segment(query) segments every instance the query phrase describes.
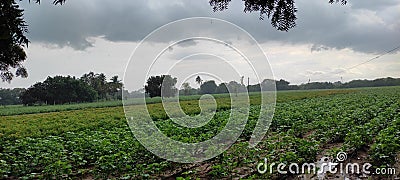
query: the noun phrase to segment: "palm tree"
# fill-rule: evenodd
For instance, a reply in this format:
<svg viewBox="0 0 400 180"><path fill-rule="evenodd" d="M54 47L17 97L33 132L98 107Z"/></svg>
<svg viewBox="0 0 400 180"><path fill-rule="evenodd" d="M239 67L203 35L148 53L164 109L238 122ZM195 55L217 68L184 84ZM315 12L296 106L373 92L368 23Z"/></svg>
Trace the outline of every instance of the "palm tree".
<svg viewBox="0 0 400 180"><path fill-rule="evenodd" d="M199 85L201 85L203 80L199 77L201 76L197 76L195 80Z"/></svg>
<svg viewBox="0 0 400 180"><path fill-rule="evenodd" d="M122 84L121 80L119 80L117 75L113 76L110 80L112 82L108 82L108 89L109 93L112 97L113 98L119 98L115 95L117 95L121 93L123 84Z"/></svg>
<svg viewBox="0 0 400 180"><path fill-rule="evenodd" d="M185 95L189 95L191 88L190 84L187 82L183 83L182 85L184 92Z"/></svg>

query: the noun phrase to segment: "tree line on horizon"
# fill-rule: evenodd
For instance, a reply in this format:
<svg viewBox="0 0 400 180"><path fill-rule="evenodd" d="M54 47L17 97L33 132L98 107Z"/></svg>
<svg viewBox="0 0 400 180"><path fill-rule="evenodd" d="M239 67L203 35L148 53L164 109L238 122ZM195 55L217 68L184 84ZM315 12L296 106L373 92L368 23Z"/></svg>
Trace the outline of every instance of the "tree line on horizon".
<svg viewBox="0 0 400 180"><path fill-rule="evenodd" d="M92 72L83 75L79 78L68 76L62 76L48 77L45 81L36 83L27 89L23 88L16 88L10 89L0 88L0 105L9 105L22 104L26 105L45 104L58 104L73 103L90 102L102 100L112 100L144 97L160 97L163 90L163 97L172 97L178 94L187 96L191 95L212 94L235 93L246 92L260 92L262 88L265 91L273 90L271 83L275 83L277 91L287 90L333 89L367 87L394 86L400 86L400 78L380 78L372 80L353 80L349 82L343 83L339 81L335 82L313 82L297 85L290 85L290 82L282 79L278 80L265 79L260 83L252 85L245 85L241 82L232 81L218 84L213 80L203 81L199 75L194 81L201 87L197 88L191 87L189 82L183 83L180 89L176 88L177 79L169 75L153 76L149 77L144 88L130 92L123 89L123 83L118 78L118 76L113 76L108 82L106 77L103 73L97 74ZM124 91L124 97L122 97L122 91Z"/></svg>
<svg viewBox="0 0 400 180"><path fill-rule="evenodd" d="M179 93L181 95L213 94L233 93L250 92L271 91L275 89L279 91L284 90L299 90L322 89L354 88L361 87L369 87L392 86L400 86L400 78L393 78L389 77L372 80L353 80L349 82L343 83L339 81L333 83L331 82L310 82L305 84L295 85L290 85L290 82L282 79L279 80L265 79L260 83L252 85L244 85L243 80L243 76L240 83L233 81L220 83L219 85L213 80L203 81L200 76L196 76L195 82L199 84L201 88L192 88L188 82L183 83L181 88L179 91L175 86L177 79L167 75L162 75L160 76L151 76L147 81L147 85L145 86L144 93L151 98L154 97L171 97L175 96ZM164 78L165 80L163 85Z"/></svg>
<svg viewBox="0 0 400 180"><path fill-rule="evenodd" d="M86 73L79 78L72 76L60 76L48 77L42 82L38 82L26 89L22 88L6 89L0 89L0 105L21 104L27 105L44 104L62 104L69 103L92 102L98 100L102 100L121 99L122 97L121 93L123 84L118 78L118 76L113 76L108 82L104 73L97 74L93 72Z"/></svg>

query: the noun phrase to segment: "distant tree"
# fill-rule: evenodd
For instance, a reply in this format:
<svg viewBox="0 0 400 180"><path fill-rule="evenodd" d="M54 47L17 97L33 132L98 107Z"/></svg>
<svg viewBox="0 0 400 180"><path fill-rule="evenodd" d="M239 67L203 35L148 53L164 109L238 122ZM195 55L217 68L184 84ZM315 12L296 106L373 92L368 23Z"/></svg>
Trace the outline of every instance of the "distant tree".
<svg viewBox="0 0 400 180"><path fill-rule="evenodd" d="M46 102L47 95L46 92L46 88L44 84L45 83L39 82L29 88L23 93L21 95L21 100L24 105L32 105L38 103L42 103Z"/></svg>
<svg viewBox="0 0 400 180"><path fill-rule="evenodd" d="M114 99L121 99L122 97L122 89L123 85L121 81L122 80L119 80L117 75L114 75L107 84L108 88L108 94Z"/></svg>
<svg viewBox="0 0 400 180"><path fill-rule="evenodd" d="M147 81L147 85L145 86L145 90L146 94L148 94L151 98L154 97L160 97L161 95L161 87L163 79L162 76L150 76Z"/></svg>
<svg viewBox="0 0 400 180"><path fill-rule="evenodd" d="M385 78L379 78L368 82L373 86L375 87L384 86L396 86L400 85L400 79L390 78L392 77L389 77Z"/></svg>
<svg viewBox="0 0 400 180"><path fill-rule="evenodd" d="M172 78L171 75L164 75L162 76L163 80L161 87L161 93L162 97L172 97L176 96L176 95L178 91L175 85L177 82L177 78Z"/></svg>
<svg viewBox="0 0 400 180"><path fill-rule="evenodd" d="M106 79L107 79L105 75L103 74L105 73L99 73L101 74L96 74L95 81L95 85L94 87L97 92L98 92L99 98L104 99L107 97L108 89L107 83Z"/></svg>
<svg viewBox="0 0 400 180"><path fill-rule="evenodd" d="M89 72L89 73L82 75L83 76L79 79L84 82L90 86L97 92L98 96L98 98L102 99L106 99L111 90L110 89L109 84L105 75L104 74L104 73L97 74L93 72ZM116 86L119 82L115 84ZM117 79L118 81L118 76Z"/></svg>
<svg viewBox="0 0 400 180"><path fill-rule="evenodd" d="M216 90L217 86L215 82L216 81L211 80L209 81L207 81L201 84L200 89L200 93L203 94L214 94Z"/></svg>
<svg viewBox="0 0 400 180"><path fill-rule="evenodd" d="M192 88L188 82L186 82L182 84L182 87L184 88L182 88L184 95L190 95L190 92Z"/></svg>
<svg viewBox="0 0 400 180"><path fill-rule="evenodd" d="M21 104L20 96L25 90L26 89L22 88L6 89L0 88L0 105L10 105Z"/></svg>
<svg viewBox="0 0 400 180"><path fill-rule="evenodd" d="M271 79L265 79L261 82L260 86L263 92L264 91L275 91L276 89L276 81Z"/></svg>
<svg viewBox="0 0 400 180"><path fill-rule="evenodd" d="M177 90L175 87L177 80L176 78L173 78L169 75L164 75L160 76L153 76L149 77L147 81L147 85L145 87L145 91L151 98L154 97L161 97L162 94L163 96L164 97L171 97L175 95L177 91ZM163 92L163 93L160 92L164 91Z"/></svg>
<svg viewBox="0 0 400 180"><path fill-rule="evenodd" d="M40 82L35 84L26 90L21 96L22 103L26 105L30 105L38 103L57 104L61 104L73 102L89 102L95 100L97 97L97 92L91 87L85 83L80 80L70 76L62 77L64 76L57 76L53 77L48 77L44 82Z"/></svg>
<svg viewBox="0 0 400 180"><path fill-rule="evenodd" d="M245 86L245 85L237 83L239 82L234 81L230 81L227 85L227 87L230 93L235 93L236 97L238 93L241 92L246 92L247 90Z"/></svg>
<svg viewBox="0 0 400 180"><path fill-rule="evenodd" d="M336 87L332 84L334 83L328 82L310 82L312 83L302 84L299 86L299 89L305 89L303 90L312 89L332 89Z"/></svg>
<svg viewBox="0 0 400 180"><path fill-rule="evenodd" d="M289 89L287 90L299 90L300 89L299 86L295 85L289 85Z"/></svg>
<svg viewBox="0 0 400 180"><path fill-rule="evenodd" d="M126 96L123 98L140 98L145 96L146 95L145 90L145 88L142 88L131 92L125 93L124 92L124 96ZM125 90L123 91L125 92Z"/></svg>
<svg viewBox="0 0 400 180"><path fill-rule="evenodd" d="M380 78L373 80L353 80L349 82L342 84L342 86L340 87L346 88L365 87L370 87L389 86L399 86L400 84L400 78L394 78L389 77L385 78Z"/></svg>
<svg viewBox="0 0 400 180"><path fill-rule="evenodd" d="M279 90L288 90L290 89L289 84L290 84L289 82L282 79L278 80L280 81L276 81L276 89Z"/></svg>
<svg viewBox="0 0 400 180"><path fill-rule="evenodd" d="M225 93L229 93L226 83L220 83L216 89L216 93L221 94Z"/></svg>
<svg viewBox="0 0 400 180"><path fill-rule="evenodd" d="M252 85L247 86L247 92L261 92L261 90L265 91L284 90L297 90L324 89L347 88L368 87L391 86L400 86L400 78L394 78L388 77L386 78L380 78L372 80L353 80L347 83L343 83L339 81L334 83L328 82L314 82L298 85L291 85L288 81L281 79L279 81L270 79L265 79L260 83ZM230 93L237 93L246 91L246 87L234 81L228 83L222 83L216 88L215 93L223 93L229 89Z"/></svg>
<svg viewBox="0 0 400 180"><path fill-rule="evenodd" d="M249 93L250 92L260 92L261 90L260 84L257 84L253 85L249 85L247 88Z"/></svg>

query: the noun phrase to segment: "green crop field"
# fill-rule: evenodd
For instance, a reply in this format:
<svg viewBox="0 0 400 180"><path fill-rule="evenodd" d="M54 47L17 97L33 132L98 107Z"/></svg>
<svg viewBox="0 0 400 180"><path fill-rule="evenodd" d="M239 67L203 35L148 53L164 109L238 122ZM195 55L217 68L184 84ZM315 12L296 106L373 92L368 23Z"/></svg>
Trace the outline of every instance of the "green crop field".
<svg viewBox="0 0 400 180"><path fill-rule="evenodd" d="M122 103L118 101L63 105L26 107L20 106L0 107L0 178L45 179L90 179L94 178L105 179L132 179L151 178L193 179L200 178L214 179L221 178L268 179L273 178L297 178L296 174L279 174L275 172L257 173L257 164L267 158L269 163L300 163L315 162L322 156L335 157L338 152L347 152L347 162L367 162L374 165L370 168L393 167L398 169L400 145L400 87L385 87L381 88L367 88L339 90L289 91L278 92L275 114L271 125L264 139L254 148L248 148L248 142L257 121L260 103L258 93L250 93L250 113L245 129L237 141L224 153L214 158L200 163L188 164L171 162L159 158L150 152L136 140L127 124ZM221 130L228 119L230 111L230 102L229 95L215 95L218 111L208 124L200 128L178 128L164 112L160 99L148 99L147 107L154 122L162 132L173 139L188 143L203 141L211 138ZM193 115L200 113L198 102L199 96L182 97L180 103L186 114ZM135 108L137 100L128 100L131 108ZM383 175L370 175L377 179L392 177Z"/></svg>

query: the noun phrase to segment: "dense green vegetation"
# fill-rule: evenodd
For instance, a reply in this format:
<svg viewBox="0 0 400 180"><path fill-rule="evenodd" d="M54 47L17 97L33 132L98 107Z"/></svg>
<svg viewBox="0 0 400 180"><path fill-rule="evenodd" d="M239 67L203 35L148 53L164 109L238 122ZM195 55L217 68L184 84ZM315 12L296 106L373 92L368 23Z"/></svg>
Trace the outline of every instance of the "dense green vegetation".
<svg viewBox="0 0 400 180"><path fill-rule="evenodd" d="M18 97L23 105L48 104L53 104L51 105L60 104L71 103L92 102L96 100L103 99L122 99L122 87L123 85L118 78L118 76L113 76L108 83L106 77L103 73L97 74L92 72L88 72L90 73L84 74L81 78L77 78L69 76L62 76L48 77L45 81L36 83L24 91L21 91Z"/></svg>
<svg viewBox="0 0 400 180"><path fill-rule="evenodd" d="M0 105L4 106L9 105L21 104L30 105L45 105L66 104L109 100L116 99L122 99L122 91L124 95L123 99L128 99L142 97L160 97L162 84L164 81L163 91L164 97L173 97L179 92L180 96L198 95L205 94L225 94L229 92L234 93L252 92L270 91L275 89L279 91L292 90L336 89L368 87L395 86L400 86L400 79L396 78L381 78L373 80L354 80L349 82L343 83L339 81L334 83L328 82L311 82L299 85L289 85L291 83L282 79L278 81L266 79L262 82L258 84L245 86L244 84L233 81L226 83L220 83L218 86L213 80L203 82L199 75L196 79L196 83L200 84L200 89L192 88L188 82L183 83L180 91L175 87L177 80L169 75L155 76L151 76L147 81L145 88L130 92L126 90L122 90L122 81L118 80L118 76L113 76L108 83L106 77L103 73L97 74L90 72L80 78L59 76L49 77L43 82L36 83L31 87L27 89L22 88L6 89L0 89ZM96 107L103 107L101 106L93 106Z"/></svg>
<svg viewBox="0 0 400 180"><path fill-rule="evenodd" d="M354 80L347 82L339 82L341 81L333 82L310 82L298 85L290 85L290 82L286 81L282 79L278 81L275 82L277 90L299 90L320 89L330 89L349 88L370 87L394 86L400 86L400 78L394 78L389 77L385 78L380 78L372 80ZM257 85L252 85L251 88L253 91L259 89L260 84L255 84Z"/></svg>
<svg viewBox="0 0 400 180"><path fill-rule="evenodd" d="M21 88L8 89L4 89L0 88L0 105L4 106L7 105L13 105L20 104L22 103L19 97L21 93L25 91L25 89Z"/></svg>
<svg viewBox="0 0 400 180"><path fill-rule="evenodd" d="M160 96L167 97L174 97L175 95L178 91L175 85L177 82L177 78L174 78L170 75L162 75L160 76L153 76L149 77L147 81L147 85L145 87L145 92L151 97L162 97Z"/></svg>
<svg viewBox="0 0 400 180"><path fill-rule="evenodd" d="M55 112L75 110L83 109L88 108L94 108L109 107L122 106L122 102L119 100L112 101L102 101L87 103L75 103L59 105L50 105L24 106L20 105L4 106L0 107L0 116L5 116L26 114L30 114L51 112ZM342 93L346 93L355 91L357 90L348 89L344 90L337 90L323 91L319 90L307 91L296 91L296 94L289 91L282 91L278 92L277 102L307 98L322 96L333 94ZM197 104L197 100L201 97L201 95L192 95L190 96L180 96L179 98L183 103L192 104ZM216 94L212 95L220 102L220 106L223 106L222 100L226 103L230 102L229 94ZM146 103L150 104L161 103L161 97L155 97L153 98L146 98ZM142 102L141 98L131 98L126 100L126 104L134 105ZM256 102L259 98L258 93L249 93L251 94L250 98L254 101L255 104L260 102ZM189 100L196 100L196 101L189 102ZM170 99L173 100L173 98Z"/></svg>
<svg viewBox="0 0 400 180"><path fill-rule="evenodd" d="M124 179L137 178L184 177L231 178L235 177L250 178L285 178L293 175L262 174L256 173L256 164L266 158L271 162L299 163L306 162L315 162L320 155L334 155L339 151L346 151L351 159L358 159L363 152L369 155L361 161L369 162L378 167L393 165L400 149L400 100L400 87L389 87L387 88L368 88L349 91L326 90L316 91L295 91L278 93L278 101L274 118L267 136L256 148L249 148L247 141L257 120L258 113L257 94L253 94L249 120L244 132L234 145L220 156L204 162L195 164L182 164L165 161L156 157L145 149L133 136L126 122L121 106L102 108L88 108L79 110L65 111L61 109L57 112L7 116L2 116L0 120L0 177L7 178L120 178ZM229 116L229 111L221 108L205 128L185 129L179 128L167 118L154 118L157 126L170 137L183 142L195 142L209 139L221 129ZM196 100L187 99L182 102L188 114L198 114ZM156 110L162 106L154 102L149 109L156 109L150 112L153 117L165 117L164 112ZM224 103L226 98L221 95L216 102Z"/></svg>
<svg viewBox="0 0 400 180"><path fill-rule="evenodd" d="M90 102L96 100L98 95L96 91L87 84L74 77L66 76L68 77L58 76L53 77L49 77L43 82L39 82L35 84L22 93L20 97L24 105L33 105L37 103L44 104L61 104L73 102Z"/></svg>

